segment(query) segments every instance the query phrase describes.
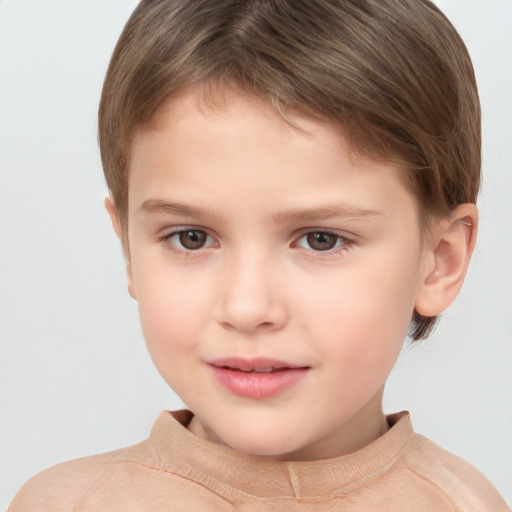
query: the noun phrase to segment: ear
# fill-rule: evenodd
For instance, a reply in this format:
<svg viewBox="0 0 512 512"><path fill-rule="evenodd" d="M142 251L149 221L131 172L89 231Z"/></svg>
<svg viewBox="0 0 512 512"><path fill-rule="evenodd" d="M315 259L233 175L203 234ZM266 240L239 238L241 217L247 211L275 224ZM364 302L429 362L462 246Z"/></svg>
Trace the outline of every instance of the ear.
<svg viewBox="0 0 512 512"><path fill-rule="evenodd" d="M431 236L427 243L424 274L416 298L415 311L424 317L433 317L443 312L454 300L462 287L472 253L475 248L478 219L477 207L473 204L462 204L453 211L449 218L445 218L435 221L431 227Z"/></svg>
<svg viewBox="0 0 512 512"><path fill-rule="evenodd" d="M125 257L127 278L128 282L128 290L131 297L136 299L133 276L129 252L128 241L124 238L127 238L122 228L119 217L118 211L111 197L107 196L104 203L106 209L110 217L113 228L123 247L123 252Z"/></svg>

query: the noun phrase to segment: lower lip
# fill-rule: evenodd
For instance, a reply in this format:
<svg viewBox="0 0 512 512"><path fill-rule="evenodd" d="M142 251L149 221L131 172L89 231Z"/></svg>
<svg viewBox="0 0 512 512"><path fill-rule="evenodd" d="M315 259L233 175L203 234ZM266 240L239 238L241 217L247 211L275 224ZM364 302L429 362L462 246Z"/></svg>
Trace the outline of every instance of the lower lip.
<svg viewBox="0 0 512 512"><path fill-rule="evenodd" d="M238 396L255 399L262 399L274 396L292 387L306 375L308 368L290 368L270 373L266 373L246 372L212 365L215 377L219 383L232 393Z"/></svg>

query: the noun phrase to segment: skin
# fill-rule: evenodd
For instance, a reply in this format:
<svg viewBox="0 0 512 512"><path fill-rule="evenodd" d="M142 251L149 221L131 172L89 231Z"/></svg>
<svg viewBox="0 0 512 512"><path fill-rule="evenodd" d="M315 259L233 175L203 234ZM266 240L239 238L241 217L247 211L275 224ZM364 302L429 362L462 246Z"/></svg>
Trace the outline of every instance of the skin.
<svg viewBox="0 0 512 512"><path fill-rule="evenodd" d="M422 314L439 314L453 299L460 289L474 242L473 228L459 222L462 218L476 226L476 211L472 205L463 205L452 217L434 223L427 238L420 229L417 202L400 178L399 170L391 165L356 156L348 150L342 133L333 125L297 114L294 118L300 130L286 123L264 101L227 91L221 105L210 106L199 103L196 89L190 88L171 98L160 108L152 126L139 131L134 141L129 180L128 247L127 261L129 291L138 302L142 327L149 351L161 375L195 414L188 428L196 435L245 453L288 460L315 460L353 453L382 435L388 428L381 406L384 384L398 356L415 308ZM236 396L216 382L209 361L234 356L243 358L268 357L308 368L296 385L265 400ZM184 247L177 232L186 227L207 235L203 246L193 251ZM333 232L335 247L324 252L312 246L307 234ZM106 203L118 235L123 235L113 202Z"/></svg>

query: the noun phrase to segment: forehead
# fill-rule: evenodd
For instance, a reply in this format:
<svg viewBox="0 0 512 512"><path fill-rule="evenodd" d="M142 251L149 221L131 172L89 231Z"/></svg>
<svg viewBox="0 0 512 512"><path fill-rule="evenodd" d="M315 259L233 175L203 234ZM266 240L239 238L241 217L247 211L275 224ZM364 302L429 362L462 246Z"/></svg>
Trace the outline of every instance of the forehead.
<svg viewBox="0 0 512 512"><path fill-rule="evenodd" d="M133 207L149 200L162 200L164 194L174 198L179 194L195 201L224 205L236 205L242 212L248 204L238 204L230 198L234 194L247 194L258 198L260 211L271 204L296 210L303 203L314 202L337 203L341 197L350 209L376 210L375 206L395 199L386 195L406 194L401 177L401 171L395 166L359 155L349 147L342 128L334 124L295 111L286 120L267 102L258 97L228 90L211 102L196 88L188 88L171 97L161 106L150 124L138 131L134 140L130 173L130 202ZM206 190L210 193L205 197L200 197ZM390 189L383 183L394 184Z"/></svg>
<svg viewBox="0 0 512 512"><path fill-rule="evenodd" d="M173 147L178 138L181 143L190 141L195 144L197 149L204 149L207 144L201 145L200 140L209 141L215 137L218 143L222 141L227 156L232 154L238 141L249 136L254 141L253 148L258 149L275 149L281 147L283 156L286 146L295 143L312 147L339 148L352 162L362 165L375 163L372 159L361 154L346 135L346 129L341 124L326 120L295 108L288 108L284 110L278 105L264 98L260 94L218 85L198 84L182 88L162 103L149 121L135 130L130 167L134 168L134 162L148 144ZM259 158L264 159L266 151L262 151Z"/></svg>
<svg viewBox="0 0 512 512"><path fill-rule="evenodd" d="M150 121L135 131L136 135L148 131L158 131L168 128L171 123L181 122L185 119L197 123L207 122L215 118L217 122L228 117L239 123L243 123L244 119L256 115L268 120L267 129L273 125L276 131L280 131L281 137L286 130L291 134L295 131L306 133L316 132L322 126L340 141L344 138L344 129L341 125L294 106L283 106L279 101L275 101L265 98L261 92L246 90L230 84L222 85L214 81L189 85L181 88L166 99L158 108Z"/></svg>

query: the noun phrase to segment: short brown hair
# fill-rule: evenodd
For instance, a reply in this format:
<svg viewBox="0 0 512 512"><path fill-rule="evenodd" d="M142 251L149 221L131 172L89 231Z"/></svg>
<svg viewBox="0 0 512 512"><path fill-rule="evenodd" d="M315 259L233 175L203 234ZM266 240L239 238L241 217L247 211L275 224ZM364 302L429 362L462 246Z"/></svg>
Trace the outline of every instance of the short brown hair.
<svg viewBox="0 0 512 512"><path fill-rule="evenodd" d="M284 116L291 108L342 125L354 150L376 159L396 162L404 171L405 180L417 198L423 225L430 218L448 215L459 204L476 202L480 179L480 108L472 64L464 44L447 18L429 0L142 0L126 24L115 49L106 76L99 109L99 138L102 161L108 186L119 213L121 224L126 227L128 206L128 172L132 139L136 130L151 120L158 107L171 95L187 85L221 83L264 97ZM415 340L428 336L436 320L415 314L411 335Z"/></svg>

